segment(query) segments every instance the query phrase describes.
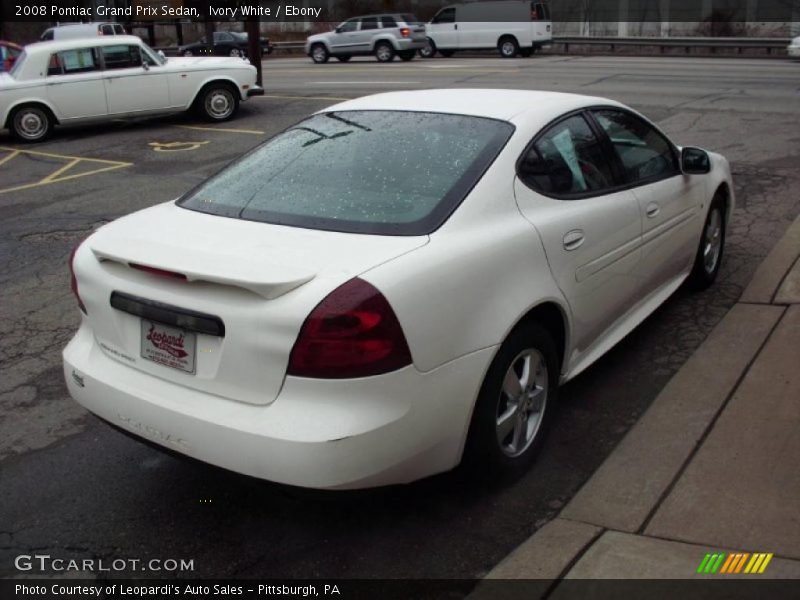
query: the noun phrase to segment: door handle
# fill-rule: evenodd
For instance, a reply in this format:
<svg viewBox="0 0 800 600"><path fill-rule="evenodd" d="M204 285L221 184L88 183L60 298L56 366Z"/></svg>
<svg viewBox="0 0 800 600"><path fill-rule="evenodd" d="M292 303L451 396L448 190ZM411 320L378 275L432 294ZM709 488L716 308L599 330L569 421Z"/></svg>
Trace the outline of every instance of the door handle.
<svg viewBox="0 0 800 600"><path fill-rule="evenodd" d="M458 29L458 25L456 24L454 24L454 29L456 30Z"/></svg>
<svg viewBox="0 0 800 600"><path fill-rule="evenodd" d="M564 235L563 240L563 245L565 250L570 251L574 250L580 247L585 241L584 233L581 229L577 229L568 232Z"/></svg>
<svg viewBox="0 0 800 600"><path fill-rule="evenodd" d="M652 218L658 215L660 211L660 208L658 204L652 201L646 208L646 214L648 218Z"/></svg>

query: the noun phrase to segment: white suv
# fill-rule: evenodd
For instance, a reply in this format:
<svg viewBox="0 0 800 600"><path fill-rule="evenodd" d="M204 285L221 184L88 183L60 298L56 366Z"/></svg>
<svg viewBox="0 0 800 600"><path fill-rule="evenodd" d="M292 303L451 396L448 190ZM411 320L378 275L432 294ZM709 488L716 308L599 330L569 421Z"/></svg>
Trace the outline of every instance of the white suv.
<svg viewBox="0 0 800 600"><path fill-rule="evenodd" d="M305 52L316 63L326 63L331 55L343 62L349 61L352 56L363 55L373 55L381 62L391 62L396 55L405 61L411 60L416 52L427 45L425 26L412 14L391 13L356 17L346 20L330 32L309 36L305 43Z"/></svg>

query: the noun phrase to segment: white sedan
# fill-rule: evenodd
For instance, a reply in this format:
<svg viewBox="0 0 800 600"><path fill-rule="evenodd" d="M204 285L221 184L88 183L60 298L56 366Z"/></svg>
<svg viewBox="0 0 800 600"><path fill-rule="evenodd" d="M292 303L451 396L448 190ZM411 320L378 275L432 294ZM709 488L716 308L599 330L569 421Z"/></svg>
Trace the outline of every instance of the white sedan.
<svg viewBox="0 0 800 600"><path fill-rule="evenodd" d="M256 83L256 68L239 58L166 58L155 52L135 36L101 36L89 38L44 42L27 45L9 73L0 73L0 123L21 142L43 141L57 124L69 124L137 116L173 113L193 109L210 121L224 121L234 116L241 101L264 92Z"/></svg>
<svg viewBox="0 0 800 600"><path fill-rule="evenodd" d="M72 285L83 316L79 330L64 351L64 371L70 394L84 407L123 430L189 456L259 478L314 488L356 488L406 482L450 469L463 462L494 477L520 473L531 463L543 440L560 385L584 370L640 323L686 281L697 287L710 286L719 271L726 229L734 204L730 167L722 156L691 147L678 148L646 118L614 101L577 95L509 90L430 90L381 94L348 101L323 110L268 141L180 198L127 216L97 230L78 246L71 259Z"/></svg>

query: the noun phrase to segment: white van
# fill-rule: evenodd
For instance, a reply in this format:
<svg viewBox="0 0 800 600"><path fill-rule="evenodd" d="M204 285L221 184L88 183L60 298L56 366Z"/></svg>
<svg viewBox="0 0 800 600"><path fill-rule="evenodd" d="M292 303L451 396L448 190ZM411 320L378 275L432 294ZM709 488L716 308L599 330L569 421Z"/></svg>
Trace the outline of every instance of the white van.
<svg viewBox="0 0 800 600"><path fill-rule="evenodd" d="M440 10L426 26L426 32L430 44L419 53L424 57L433 57L437 51L446 58L459 50L497 48L502 57L509 58L519 55L528 56L542 46L552 44L552 25L549 6L545 1L515 0L476 2L448 6Z"/></svg>
<svg viewBox="0 0 800 600"><path fill-rule="evenodd" d="M126 31L122 25L118 23L108 22L93 22L91 23L82 23L66 24L46 29L40 37L40 41L45 41L73 39L92 37L108 35L126 35Z"/></svg>

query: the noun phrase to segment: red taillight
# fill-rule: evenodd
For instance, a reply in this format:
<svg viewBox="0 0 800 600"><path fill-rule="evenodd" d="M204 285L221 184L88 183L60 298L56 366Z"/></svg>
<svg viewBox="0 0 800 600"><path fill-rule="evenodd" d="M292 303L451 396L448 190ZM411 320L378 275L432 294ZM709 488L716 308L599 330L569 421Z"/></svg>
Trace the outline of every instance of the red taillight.
<svg viewBox="0 0 800 600"><path fill-rule="evenodd" d="M88 314L85 306L79 295L77 279L76 279L74 267L74 259L77 251L80 246L79 242L73 249L70 255L69 262L69 266L71 278L71 289L77 301L79 308L84 314Z"/></svg>
<svg viewBox="0 0 800 600"><path fill-rule="evenodd" d="M186 275L181 273L148 266L135 263L127 263L130 267L153 275L181 280L185 280L187 279Z"/></svg>
<svg viewBox="0 0 800 600"><path fill-rule="evenodd" d="M411 364L411 355L402 329L392 308L386 299L373 285L355 277L333 291L313 310L304 323L290 355L288 374L303 377L340 379L371 376L393 371Z"/></svg>
<svg viewBox="0 0 800 600"><path fill-rule="evenodd" d="M402 37L406 38L410 36L411 34L411 30L408 28L401 28L400 31Z"/></svg>

